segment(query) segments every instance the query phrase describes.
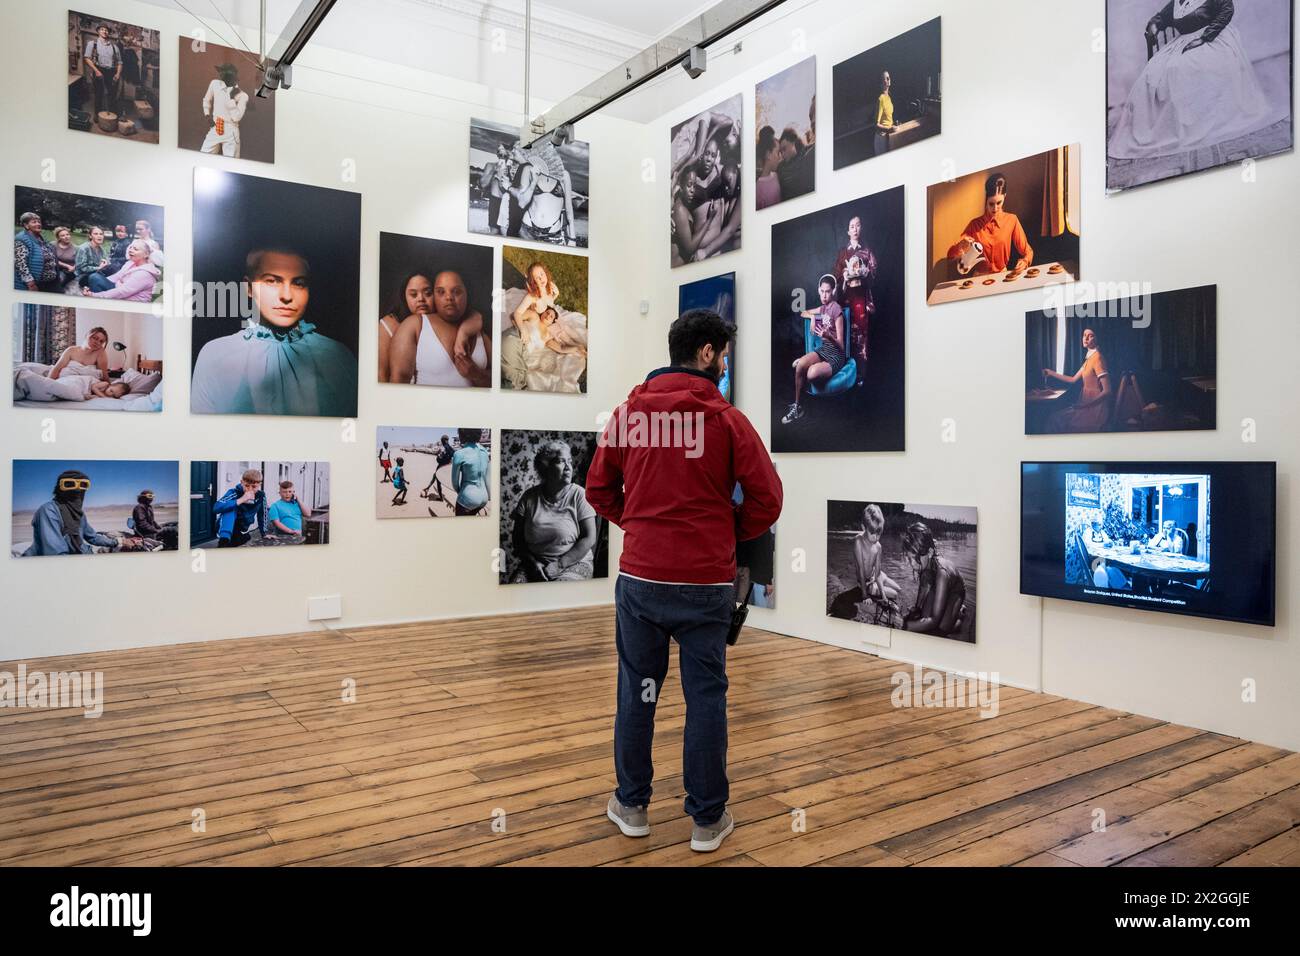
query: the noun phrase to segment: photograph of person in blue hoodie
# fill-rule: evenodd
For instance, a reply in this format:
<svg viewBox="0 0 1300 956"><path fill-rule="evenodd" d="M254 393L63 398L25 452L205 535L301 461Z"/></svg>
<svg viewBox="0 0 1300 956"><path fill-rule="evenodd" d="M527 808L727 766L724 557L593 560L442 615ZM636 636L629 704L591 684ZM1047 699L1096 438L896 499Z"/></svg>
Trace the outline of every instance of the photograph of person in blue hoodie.
<svg viewBox="0 0 1300 956"><path fill-rule="evenodd" d="M218 499L213 508L218 524L218 548L240 547L249 543L251 539L251 530L255 524L260 536L266 533L267 502L262 488L263 476L260 470L248 469L243 473L240 484L231 488Z"/></svg>

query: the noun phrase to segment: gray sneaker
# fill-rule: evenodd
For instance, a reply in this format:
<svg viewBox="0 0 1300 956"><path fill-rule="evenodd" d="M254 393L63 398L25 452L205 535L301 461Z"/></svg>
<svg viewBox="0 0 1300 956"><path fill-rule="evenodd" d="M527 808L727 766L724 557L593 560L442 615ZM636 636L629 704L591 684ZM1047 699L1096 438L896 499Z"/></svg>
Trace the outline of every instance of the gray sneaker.
<svg viewBox="0 0 1300 956"><path fill-rule="evenodd" d="M792 403L785 414L782 419L782 424L789 424L803 417L804 413L800 405L796 403Z"/></svg>
<svg viewBox="0 0 1300 956"><path fill-rule="evenodd" d="M729 810L724 810L722 816L712 824L704 827L696 823L693 827L690 847L693 851L702 852L711 852L717 850L727 836L731 834L734 828L734 820Z"/></svg>
<svg viewBox="0 0 1300 956"><path fill-rule="evenodd" d="M607 808L607 817L618 826L623 835L630 837L647 837L650 832L646 807L632 807L621 804L616 796L611 796Z"/></svg>

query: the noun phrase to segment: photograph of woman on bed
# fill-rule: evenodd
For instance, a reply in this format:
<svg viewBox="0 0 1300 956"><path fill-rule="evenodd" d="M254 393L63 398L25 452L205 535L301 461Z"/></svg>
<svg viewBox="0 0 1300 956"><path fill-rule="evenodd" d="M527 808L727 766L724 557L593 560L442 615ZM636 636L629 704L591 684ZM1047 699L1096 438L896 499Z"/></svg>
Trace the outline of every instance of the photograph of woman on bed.
<svg viewBox="0 0 1300 956"><path fill-rule="evenodd" d="M585 393L587 389L588 323L587 312L588 264L585 257L503 246L501 352L503 389L566 393Z"/></svg>
<svg viewBox="0 0 1300 956"><path fill-rule="evenodd" d="M97 410L162 411L162 317L150 314L122 313L17 304L14 308L13 404L17 407L49 408L51 404L72 403L67 407Z"/></svg>

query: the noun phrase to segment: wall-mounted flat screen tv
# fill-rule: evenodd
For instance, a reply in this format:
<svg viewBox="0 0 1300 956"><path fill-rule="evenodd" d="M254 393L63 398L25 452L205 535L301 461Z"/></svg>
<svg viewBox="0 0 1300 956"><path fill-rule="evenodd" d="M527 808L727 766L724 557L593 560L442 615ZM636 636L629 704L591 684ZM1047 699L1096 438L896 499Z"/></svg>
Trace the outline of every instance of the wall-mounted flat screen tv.
<svg viewBox="0 0 1300 956"><path fill-rule="evenodd" d="M1276 462L1022 462L1020 593L1054 598L1273 626L1275 622L1275 546Z"/></svg>

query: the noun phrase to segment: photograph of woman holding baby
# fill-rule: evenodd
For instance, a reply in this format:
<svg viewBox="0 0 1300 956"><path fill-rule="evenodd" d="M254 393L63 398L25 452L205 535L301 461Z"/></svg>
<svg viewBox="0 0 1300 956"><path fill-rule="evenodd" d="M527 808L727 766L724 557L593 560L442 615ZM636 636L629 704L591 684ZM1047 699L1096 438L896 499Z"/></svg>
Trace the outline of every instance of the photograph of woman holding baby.
<svg viewBox="0 0 1300 956"><path fill-rule="evenodd" d="M587 392L588 332L587 306L588 264L586 257L505 246L502 251L501 345L502 389L571 393Z"/></svg>

